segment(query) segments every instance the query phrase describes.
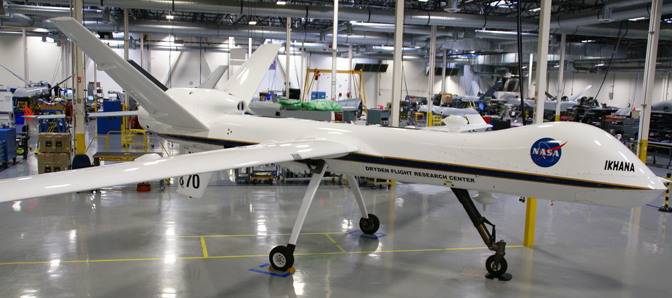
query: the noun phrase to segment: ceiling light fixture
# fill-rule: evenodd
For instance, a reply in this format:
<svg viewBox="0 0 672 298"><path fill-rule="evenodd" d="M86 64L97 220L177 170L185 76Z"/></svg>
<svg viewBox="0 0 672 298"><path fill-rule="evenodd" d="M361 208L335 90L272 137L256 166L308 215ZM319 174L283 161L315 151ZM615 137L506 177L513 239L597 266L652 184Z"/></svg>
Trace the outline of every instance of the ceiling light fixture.
<svg viewBox="0 0 672 298"><path fill-rule="evenodd" d="M174 18L174 16L169 14L167 16L166 14L166 19L169 20L173 20Z"/></svg>
<svg viewBox="0 0 672 298"><path fill-rule="evenodd" d="M286 1L277 1L276 4L279 5L286 5Z"/></svg>
<svg viewBox="0 0 672 298"><path fill-rule="evenodd" d="M251 25L255 25L258 23L256 21L252 20L251 21L250 20L248 24Z"/></svg>
<svg viewBox="0 0 672 298"><path fill-rule="evenodd" d="M538 8L530 9L529 12L536 12L541 10L541 9L539 6Z"/></svg>

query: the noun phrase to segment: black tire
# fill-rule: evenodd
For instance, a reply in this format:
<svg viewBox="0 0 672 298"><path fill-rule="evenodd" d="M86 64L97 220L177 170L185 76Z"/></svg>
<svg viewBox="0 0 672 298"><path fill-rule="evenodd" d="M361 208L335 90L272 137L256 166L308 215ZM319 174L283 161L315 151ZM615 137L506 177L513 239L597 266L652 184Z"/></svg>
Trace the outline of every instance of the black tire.
<svg viewBox="0 0 672 298"><path fill-rule="evenodd" d="M380 222L378 218L373 214L368 214L369 219L361 218L359 222L360 228L365 234L373 234L378 231L378 230L380 226Z"/></svg>
<svg viewBox="0 0 672 298"><path fill-rule="evenodd" d="M494 267L495 255L491 255L491 256L487 258L485 265L487 271L494 277L498 277L502 275L507 271L508 267L506 259L502 258L498 266Z"/></svg>
<svg viewBox="0 0 672 298"><path fill-rule="evenodd" d="M294 262L293 251L285 246L277 246L272 249L269 255L269 260L273 268L277 270L283 271L287 271L292 267Z"/></svg>

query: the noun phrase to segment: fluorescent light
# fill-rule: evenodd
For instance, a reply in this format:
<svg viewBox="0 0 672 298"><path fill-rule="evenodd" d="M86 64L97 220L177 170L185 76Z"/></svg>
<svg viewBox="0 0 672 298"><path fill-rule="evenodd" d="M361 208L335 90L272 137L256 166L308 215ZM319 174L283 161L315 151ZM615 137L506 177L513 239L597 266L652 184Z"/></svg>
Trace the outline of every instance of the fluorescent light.
<svg viewBox="0 0 672 298"><path fill-rule="evenodd" d="M167 16L166 14L166 19L169 20L173 20L174 18L174 16L169 14Z"/></svg>
<svg viewBox="0 0 672 298"><path fill-rule="evenodd" d="M634 18L628 20L630 21L638 21L647 19L647 17L637 17L639 18Z"/></svg>
<svg viewBox="0 0 672 298"><path fill-rule="evenodd" d="M539 7L537 8L531 9L528 11L533 12L539 11L542 9Z"/></svg>
<svg viewBox="0 0 672 298"><path fill-rule="evenodd" d="M591 43L596 41L594 40L583 40L580 42L585 43Z"/></svg>
<svg viewBox="0 0 672 298"><path fill-rule="evenodd" d="M428 2L428 0L418 0L418 2Z"/></svg>
<svg viewBox="0 0 672 298"><path fill-rule="evenodd" d="M255 25L258 23L256 21L252 20L251 22L250 20L248 24L251 25Z"/></svg>
<svg viewBox="0 0 672 298"><path fill-rule="evenodd" d="M279 5L286 5L286 1L277 1L276 4Z"/></svg>
<svg viewBox="0 0 672 298"><path fill-rule="evenodd" d="M598 67L600 67L606 65L604 63L600 63L595 65Z"/></svg>

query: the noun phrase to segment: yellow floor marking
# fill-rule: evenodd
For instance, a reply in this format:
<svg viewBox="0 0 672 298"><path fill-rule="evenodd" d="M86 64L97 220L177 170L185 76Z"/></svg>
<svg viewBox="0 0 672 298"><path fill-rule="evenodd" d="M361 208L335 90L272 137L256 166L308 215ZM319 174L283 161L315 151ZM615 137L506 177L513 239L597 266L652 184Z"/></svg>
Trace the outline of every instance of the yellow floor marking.
<svg viewBox="0 0 672 298"><path fill-rule="evenodd" d="M301 233L301 235L325 235L332 243L338 247L339 252L296 253L293 254L297 256L320 255L355 254L397 253L402 252L419 252L442 251L472 250L487 249L487 247L446 248L422 249L389 250L369 251L357 251L347 252L330 236L331 234L338 235L346 234L348 232L329 232L325 233ZM270 234L266 235L252 234L247 235L212 235L190 236L177 236L177 238L200 238L201 242L203 257L176 257L175 260L211 259L238 258L267 257L267 254L255 255L240 255L218 256L209 256L204 238L231 237L247 237L270 236L285 236L291 234ZM69 260L57 261L60 263L91 263L114 262L145 261L162 261L166 258L130 258L128 259L110 259L88 260ZM0 262L0 265L18 265L41 264L50 264L55 261L48 261L7 262ZM507 248L521 248L525 245L511 245Z"/></svg>
<svg viewBox="0 0 672 298"><path fill-rule="evenodd" d="M324 233L325 236L334 244L335 244L342 253L346 253L346 251L331 237L328 233Z"/></svg>
<svg viewBox="0 0 672 298"><path fill-rule="evenodd" d="M204 258L208 258L208 253L204 237L202 235L200 238L203 252L203 256Z"/></svg>
<svg viewBox="0 0 672 298"><path fill-rule="evenodd" d="M176 238L200 238L205 237L209 238L228 237L253 237L276 236L287 236L292 235L288 233L286 234L246 234L224 235L211 235L189 236L176 236ZM317 235L332 234L336 235L350 233L348 232L329 232L325 233L300 233L300 235Z"/></svg>

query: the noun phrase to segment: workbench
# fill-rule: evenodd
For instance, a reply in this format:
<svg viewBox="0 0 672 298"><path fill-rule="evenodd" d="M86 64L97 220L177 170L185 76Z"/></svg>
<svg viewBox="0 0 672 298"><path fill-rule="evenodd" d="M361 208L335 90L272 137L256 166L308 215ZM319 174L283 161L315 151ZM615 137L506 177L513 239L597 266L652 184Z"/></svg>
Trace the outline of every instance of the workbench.
<svg viewBox="0 0 672 298"><path fill-rule="evenodd" d="M648 143L648 147L659 148L664 148L668 150L668 163L667 168L669 169L672 162L672 143L668 142L657 142L649 141ZM653 154L653 163L656 164L656 156L657 155Z"/></svg>

